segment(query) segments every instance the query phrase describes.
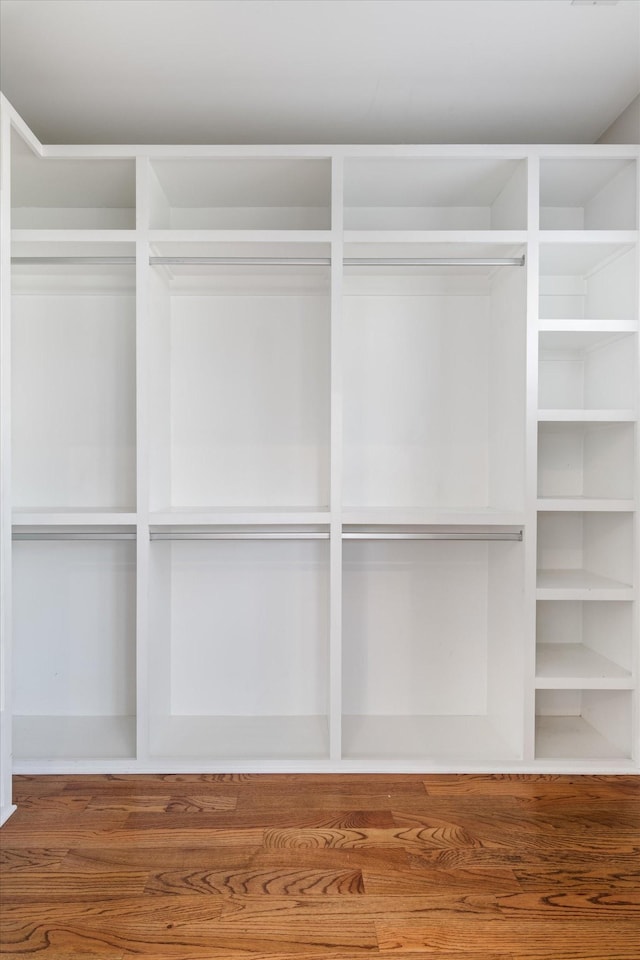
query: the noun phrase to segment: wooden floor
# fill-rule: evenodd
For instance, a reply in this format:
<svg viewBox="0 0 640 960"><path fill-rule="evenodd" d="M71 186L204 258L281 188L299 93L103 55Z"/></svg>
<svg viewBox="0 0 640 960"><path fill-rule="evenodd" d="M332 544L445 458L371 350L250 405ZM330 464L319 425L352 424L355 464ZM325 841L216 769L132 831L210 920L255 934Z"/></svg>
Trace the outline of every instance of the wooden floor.
<svg viewBox="0 0 640 960"><path fill-rule="evenodd" d="M357 960L376 958L476 960L640 960L640 779L631 777L455 776L176 776L15 778L15 798L20 808L0 832L2 855L2 956L118 960L148 957L157 960L232 960L238 958Z"/></svg>

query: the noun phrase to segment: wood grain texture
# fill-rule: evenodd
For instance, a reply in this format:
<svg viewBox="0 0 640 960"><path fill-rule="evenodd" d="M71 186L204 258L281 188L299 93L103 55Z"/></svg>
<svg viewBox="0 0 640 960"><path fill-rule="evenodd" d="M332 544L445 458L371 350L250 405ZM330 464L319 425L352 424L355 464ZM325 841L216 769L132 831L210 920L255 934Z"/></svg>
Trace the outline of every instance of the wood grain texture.
<svg viewBox="0 0 640 960"><path fill-rule="evenodd" d="M53 960L131 960L145 956L157 960L359 960L399 956L406 960L588 960L638 960L640 956L640 779L630 777L490 776L242 775L16 777L15 797L20 809L1 831L0 879L2 896L0 957L41 957Z"/></svg>

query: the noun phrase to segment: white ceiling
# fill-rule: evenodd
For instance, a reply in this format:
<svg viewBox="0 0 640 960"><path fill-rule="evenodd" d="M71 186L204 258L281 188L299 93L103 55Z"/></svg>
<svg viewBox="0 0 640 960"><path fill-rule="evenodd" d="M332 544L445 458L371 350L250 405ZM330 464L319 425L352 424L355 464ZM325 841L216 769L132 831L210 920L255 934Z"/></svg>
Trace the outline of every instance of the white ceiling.
<svg viewBox="0 0 640 960"><path fill-rule="evenodd" d="M624 0L595 5L560 0L1 0L0 82L4 93L44 143L401 143L594 142L640 91L640 1Z"/></svg>

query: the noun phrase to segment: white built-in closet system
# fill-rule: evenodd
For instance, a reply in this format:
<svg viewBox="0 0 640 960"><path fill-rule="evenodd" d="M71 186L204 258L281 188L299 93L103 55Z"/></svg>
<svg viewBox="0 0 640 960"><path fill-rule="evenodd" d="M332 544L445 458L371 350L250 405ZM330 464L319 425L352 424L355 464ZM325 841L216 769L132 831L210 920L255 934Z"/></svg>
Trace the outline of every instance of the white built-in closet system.
<svg viewBox="0 0 640 960"><path fill-rule="evenodd" d="M2 120L3 521L4 811L9 812L9 756L16 771L503 771L627 772L639 769L638 456L638 149L624 146L41 147L5 101Z"/></svg>

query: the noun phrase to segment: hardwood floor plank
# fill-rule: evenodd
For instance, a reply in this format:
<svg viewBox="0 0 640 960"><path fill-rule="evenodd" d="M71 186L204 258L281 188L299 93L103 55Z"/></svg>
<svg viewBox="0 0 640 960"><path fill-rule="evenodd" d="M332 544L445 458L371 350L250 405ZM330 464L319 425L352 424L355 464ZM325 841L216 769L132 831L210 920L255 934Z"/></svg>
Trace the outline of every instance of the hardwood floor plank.
<svg viewBox="0 0 640 960"><path fill-rule="evenodd" d="M45 871L56 871L68 854L68 848L58 849L14 849L7 847L4 843L4 837L2 836L3 843L0 849L0 875L14 872Z"/></svg>
<svg viewBox="0 0 640 960"><path fill-rule="evenodd" d="M448 957L449 953L458 951L476 960L476 954L489 951L511 952L520 960L636 960L640 954L640 929L636 922L612 922L604 924L586 921L511 921L503 919L442 920L429 918L424 920L379 921L375 923L381 955L412 950Z"/></svg>
<svg viewBox="0 0 640 960"><path fill-rule="evenodd" d="M463 775L454 774L450 775L430 775L422 779L427 796L458 799L465 796L482 797L492 800L498 797L508 797L525 800L534 800L538 797L558 801L563 799L576 800L599 799L608 800L620 797L640 797L640 779L636 776L583 776L537 774L509 774L499 775L471 774Z"/></svg>
<svg viewBox="0 0 640 960"><path fill-rule="evenodd" d="M183 869L151 874L145 888L146 893L159 893L188 894L199 893L226 896L232 894L256 894L271 896L309 896L322 897L338 895L364 894L362 873L358 870L340 872L294 868L273 868L269 869L252 867L233 871L187 871Z"/></svg>
<svg viewBox="0 0 640 960"><path fill-rule="evenodd" d="M238 870L249 868L262 848L257 846L218 845L203 839L202 843L188 847L176 846L142 846L136 843L120 847L82 847L69 851L63 866L87 872L92 872L123 867L132 870L144 870L148 872L177 870L186 866L192 870Z"/></svg>
<svg viewBox="0 0 640 960"><path fill-rule="evenodd" d="M480 846L479 842L461 826L444 824L439 826L380 829L339 830L335 829L266 829L264 843L266 847L298 849L332 847L346 849L350 848L396 846L409 850L416 849L420 851L424 849Z"/></svg>
<svg viewBox="0 0 640 960"><path fill-rule="evenodd" d="M206 812L196 815L170 811L170 820L162 813L146 813L134 812L129 815L124 826L127 830L142 831L166 827L169 823L176 828L209 830L226 828L245 829L284 827L298 829L338 830L363 829L386 829L395 827L394 819L390 811L380 811L340 810L313 810L301 805L294 810L280 810L276 809L212 813Z"/></svg>
<svg viewBox="0 0 640 960"><path fill-rule="evenodd" d="M522 888L512 867L494 866L478 867L470 866L457 869L447 869L434 864L412 865L408 863L404 867L394 868L390 865L381 864L377 871L365 866L363 870L364 891L368 894L394 896L420 893L425 894L437 891L452 893L479 890L490 893L506 893L519 892Z"/></svg>
<svg viewBox="0 0 640 960"><path fill-rule="evenodd" d="M59 901L85 901L115 899L129 899L143 894L148 877L148 873L121 870L92 873L74 871L61 867L55 871L45 871L15 872L2 884L2 900L4 904L26 902L44 898L51 903Z"/></svg>
<svg viewBox="0 0 640 960"><path fill-rule="evenodd" d="M92 812L123 812L129 814L144 815L172 813L190 815L221 811L225 812L234 811L237 804L237 798L235 794L218 795L214 792L208 795L172 795L159 793L150 795L132 794L124 794L119 791L105 795L97 795L90 799L87 809Z"/></svg>

